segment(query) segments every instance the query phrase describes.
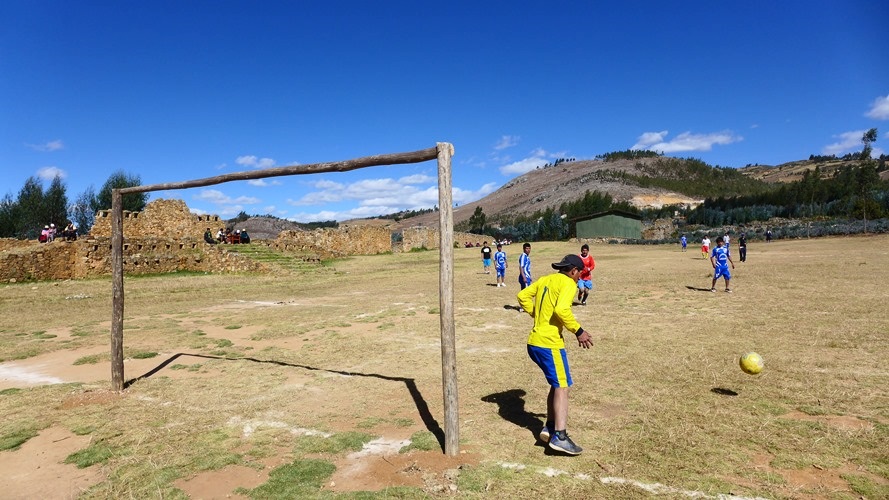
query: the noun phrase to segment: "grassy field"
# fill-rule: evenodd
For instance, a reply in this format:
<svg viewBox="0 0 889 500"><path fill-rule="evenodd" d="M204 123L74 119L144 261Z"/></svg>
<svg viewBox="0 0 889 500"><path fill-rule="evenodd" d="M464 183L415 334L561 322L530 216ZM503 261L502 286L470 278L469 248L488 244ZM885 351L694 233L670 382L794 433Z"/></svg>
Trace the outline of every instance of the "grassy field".
<svg viewBox="0 0 889 500"><path fill-rule="evenodd" d="M109 340L111 280L9 284L0 288L0 369L43 359L50 375L64 352L65 365L96 366L96 378L46 385L6 382L0 394L0 456L25 458L28 442L53 429L86 438L85 445L65 458L71 469L96 471L98 479L81 495L85 498L195 498L198 478L244 477L225 486L234 498L421 498L426 496L566 498L889 498L889 308L886 303L889 274L889 236L783 241L751 244L747 263L736 262L731 294L709 292L712 268L696 248L682 254L677 246L593 245L595 287L588 306L573 308L582 326L592 332L595 345L588 351L568 345L575 386L572 390L568 433L586 450L579 458L550 454L534 437L542 423L547 385L524 351L531 318L516 310L518 244L509 246L508 288L494 288L494 275L483 274L478 249L455 249L456 325L462 455L446 459L435 437L443 426L440 352L437 251L358 257L335 261L321 268L273 275L190 275L126 278L125 341L127 391L110 394ZM534 277L552 272L548 264L579 250L579 243L541 243L531 246ZM766 361L759 376L746 375L737 367L740 354L756 350ZM391 455L369 454L374 445L391 445Z"/></svg>

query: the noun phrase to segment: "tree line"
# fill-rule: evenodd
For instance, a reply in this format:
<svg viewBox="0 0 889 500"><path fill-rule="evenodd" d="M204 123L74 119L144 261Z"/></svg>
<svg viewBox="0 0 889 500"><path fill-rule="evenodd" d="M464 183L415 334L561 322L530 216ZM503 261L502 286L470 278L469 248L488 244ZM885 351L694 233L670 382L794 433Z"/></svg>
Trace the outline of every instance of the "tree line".
<svg viewBox="0 0 889 500"><path fill-rule="evenodd" d="M52 224L60 231L71 222L78 228L78 234L85 234L91 230L97 211L111 209L111 191L115 189L142 185L140 177L121 171L112 172L97 194L92 185L76 197L73 202L69 202L66 186L59 176L54 177L48 187L44 190L43 181L37 177L29 177L15 197L9 192L0 201L0 237L9 237L23 239L36 239L43 227ZM123 209L129 211L142 211L147 203L149 197L146 192L122 196Z"/></svg>

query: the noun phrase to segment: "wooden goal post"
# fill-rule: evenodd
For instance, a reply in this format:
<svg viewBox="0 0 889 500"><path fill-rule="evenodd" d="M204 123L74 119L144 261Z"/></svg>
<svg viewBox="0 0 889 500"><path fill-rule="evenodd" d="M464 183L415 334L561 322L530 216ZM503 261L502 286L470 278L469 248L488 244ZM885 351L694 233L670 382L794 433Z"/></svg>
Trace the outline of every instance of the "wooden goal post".
<svg viewBox="0 0 889 500"><path fill-rule="evenodd" d="M235 181L294 175L331 172L342 172L374 166L416 163L437 159L438 165L440 256L440 326L442 365L442 383L444 403L444 414L445 453L451 457L459 453L459 423L454 320L453 253L454 249L451 171L451 158L454 153L453 144L440 141L435 147L417 151L370 156L345 161L278 167L255 171L243 171L207 178L178 182L112 189L112 259L111 383L113 391L124 391L123 325L124 321L123 209L122 198L127 194L201 187Z"/></svg>

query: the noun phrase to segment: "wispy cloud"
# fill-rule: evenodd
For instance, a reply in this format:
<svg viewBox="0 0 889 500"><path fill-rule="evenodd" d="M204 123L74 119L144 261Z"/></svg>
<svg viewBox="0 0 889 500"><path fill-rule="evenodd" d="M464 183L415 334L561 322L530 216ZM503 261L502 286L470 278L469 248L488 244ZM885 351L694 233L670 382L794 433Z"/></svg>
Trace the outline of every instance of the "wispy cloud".
<svg viewBox="0 0 889 500"><path fill-rule="evenodd" d="M246 181L249 185L258 187L279 186L283 184L281 181L273 179L269 180L265 179L252 179Z"/></svg>
<svg viewBox="0 0 889 500"><path fill-rule="evenodd" d="M554 156L549 154L542 148L537 148L530 152L530 156L503 166L499 169L502 174L508 176L514 176L523 174L535 169L548 163L548 159Z"/></svg>
<svg viewBox="0 0 889 500"><path fill-rule="evenodd" d="M507 135L503 135L495 145L494 148L496 150L501 150L516 146L518 144L520 137L518 136Z"/></svg>
<svg viewBox="0 0 889 500"><path fill-rule="evenodd" d="M823 148L822 153L826 155L836 155L844 153L863 146L861 140L866 131L867 130L854 130L832 136L839 141L829 144Z"/></svg>
<svg viewBox="0 0 889 500"><path fill-rule="evenodd" d="M199 209L203 213L213 213L224 217L232 217L245 210L245 205L254 205L262 202L259 198L245 196L231 197L216 189L201 189L192 199L214 205L216 209L210 210ZM194 208L192 211L197 212Z"/></svg>
<svg viewBox="0 0 889 500"><path fill-rule="evenodd" d="M275 166L275 163L274 159L268 158L259 158L253 155L238 156L235 161L236 164L257 169L269 168Z"/></svg>
<svg viewBox="0 0 889 500"><path fill-rule="evenodd" d="M39 178L46 181L51 181L57 176L64 180L67 176L67 173L63 170L55 166L47 166L41 168L37 170L36 175Z"/></svg>
<svg viewBox="0 0 889 500"><path fill-rule="evenodd" d="M324 209L314 212L301 212L291 215L289 219L300 222L309 222L323 220L342 220L370 217L407 210L429 209L438 204L438 192L437 179L427 175L412 175L397 179L387 178L367 179L345 184L324 179L310 183L315 190L296 200L290 199L286 202L293 206L300 207L338 204L344 202L351 203L358 202L358 206L353 208L333 209ZM497 188L496 183L489 183L476 190L467 190L456 187L452 188L452 200L458 204L469 203L489 194Z"/></svg>
<svg viewBox="0 0 889 500"><path fill-rule="evenodd" d="M879 120L885 120L889 119L889 95L878 97L874 100L869 111L865 113L865 116Z"/></svg>
<svg viewBox="0 0 889 500"><path fill-rule="evenodd" d="M636 150L648 150L665 153L687 152L694 151L710 151L714 145L725 145L741 141L743 137L728 131L704 134L697 134L686 131L667 141L666 136L670 133L666 130L656 132L645 132L638 137L636 143L630 148Z"/></svg>
<svg viewBox="0 0 889 500"><path fill-rule="evenodd" d="M45 143L41 144L25 144L27 147L36 151L51 152L59 150L64 149L64 145L62 141L57 139L58 140L49 141Z"/></svg>

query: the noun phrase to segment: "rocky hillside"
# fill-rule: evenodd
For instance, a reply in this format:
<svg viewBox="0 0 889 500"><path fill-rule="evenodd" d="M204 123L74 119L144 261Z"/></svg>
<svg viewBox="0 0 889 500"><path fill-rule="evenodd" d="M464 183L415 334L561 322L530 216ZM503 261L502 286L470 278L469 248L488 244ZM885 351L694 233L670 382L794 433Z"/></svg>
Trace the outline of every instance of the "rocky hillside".
<svg viewBox="0 0 889 500"><path fill-rule="evenodd" d="M454 224L468 219L479 205L489 219L508 213L532 213L552 207L557 208L563 203L576 200L587 191L597 191L607 193L616 201L627 201L638 207L659 207L672 204L685 204L696 205L704 201L679 193L656 188L645 188L616 181L605 171L621 171L636 174L641 173L636 166L652 164L657 158L612 161L586 160L566 162L544 168L540 167L510 181L493 193L479 200L454 209ZM391 225L396 228L437 225L438 213L430 213L406 219Z"/></svg>

